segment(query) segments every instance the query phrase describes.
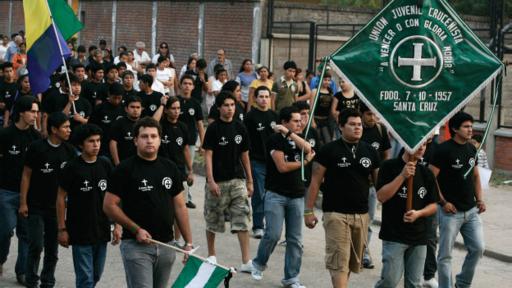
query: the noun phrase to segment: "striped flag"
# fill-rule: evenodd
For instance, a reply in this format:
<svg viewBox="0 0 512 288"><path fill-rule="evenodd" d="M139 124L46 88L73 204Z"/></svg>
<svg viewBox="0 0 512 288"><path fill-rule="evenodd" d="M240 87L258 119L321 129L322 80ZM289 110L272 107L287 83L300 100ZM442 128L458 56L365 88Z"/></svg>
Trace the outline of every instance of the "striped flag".
<svg viewBox="0 0 512 288"><path fill-rule="evenodd" d="M27 54L27 66L32 93L36 94L42 92L46 91L50 83L50 77L56 69L63 64L62 58L68 58L71 53L65 41L84 27L77 19L71 7L63 0L23 0L25 21ZM53 22L56 26L54 30Z"/></svg>
<svg viewBox="0 0 512 288"><path fill-rule="evenodd" d="M190 255L187 261L185 266L175 282L171 288L214 288L218 287L223 280L227 277L230 272L229 270L220 267L201 260L193 255Z"/></svg>

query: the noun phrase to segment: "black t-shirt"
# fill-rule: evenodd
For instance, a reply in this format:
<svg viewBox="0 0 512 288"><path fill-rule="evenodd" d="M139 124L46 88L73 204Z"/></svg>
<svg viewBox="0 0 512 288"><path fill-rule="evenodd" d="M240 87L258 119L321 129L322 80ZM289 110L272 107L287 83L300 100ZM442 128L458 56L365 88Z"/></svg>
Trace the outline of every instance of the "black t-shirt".
<svg viewBox="0 0 512 288"><path fill-rule="evenodd" d="M266 147L266 143L270 137L270 136L274 134L273 128L278 122L278 116L273 110L262 111L256 108L252 108L250 112L248 112L244 121L245 126L247 129L249 134L251 146L250 152L249 152L251 160L255 160L265 162L267 158Z"/></svg>
<svg viewBox="0 0 512 288"><path fill-rule="evenodd" d="M465 179L464 175L474 163L475 167L477 163L476 154L476 149L471 143L461 144L456 143L453 138L440 144L438 148L435 152L431 160L432 165L440 169L437 179L440 187L441 192L445 200L455 205L456 209L460 211L467 211L476 206L475 195L475 188L473 170L468 175Z"/></svg>
<svg viewBox="0 0 512 288"><path fill-rule="evenodd" d="M91 115L92 111L92 107L88 100L84 99L86 98L79 97L78 99L74 101L75 108L77 113L83 117L88 119ZM73 119L74 111L72 106L70 109L70 122L72 133L76 127L82 124Z"/></svg>
<svg viewBox="0 0 512 288"><path fill-rule="evenodd" d="M174 207L171 199L183 191L182 176L175 164L171 161L165 158L159 157L153 161L147 161L137 156L133 156L122 162L114 169L109 185L109 191L121 198L121 205L124 213L139 226L149 232L153 239L163 242L167 242L173 239ZM122 239L134 239L135 237L131 231L124 229Z"/></svg>
<svg viewBox="0 0 512 288"><path fill-rule="evenodd" d="M69 95L64 93L63 92L62 90L58 89L51 89L46 95L43 99L42 104L42 110L48 114L50 114L56 112L62 112L65 107L69 101Z"/></svg>
<svg viewBox="0 0 512 288"><path fill-rule="evenodd" d="M345 109L350 108L358 110L360 109L360 105L361 101L359 97L354 92L354 94L351 98L347 98L343 96L342 91L338 92L334 96L338 101L336 109L337 111L341 111Z"/></svg>
<svg viewBox="0 0 512 288"><path fill-rule="evenodd" d="M192 98L190 99L186 99L180 96L179 97L181 106L181 110L179 120L186 124L189 132L188 143L190 145L195 145L197 140L198 134L197 122L204 120L201 107L199 102Z"/></svg>
<svg viewBox="0 0 512 288"><path fill-rule="evenodd" d="M307 141L308 141L312 148L316 153L320 150L321 146L321 143L320 138L318 132L315 128L311 127L310 128L308 132L307 137L304 137L304 133L303 132L300 136ZM309 164L305 166L305 171L304 175L306 180L304 183L307 188L310 184L311 179L312 175L312 163L309 163Z"/></svg>
<svg viewBox="0 0 512 288"><path fill-rule="evenodd" d="M376 123L373 127L363 127L363 134L361 140L367 143L379 152L379 155L382 159L384 151L385 151L391 148L391 146L386 127L380 123Z"/></svg>
<svg viewBox="0 0 512 288"><path fill-rule="evenodd" d="M58 182L58 177L61 171L65 166L67 162L76 157L75 149L68 143L64 142L56 147L50 145L47 139L41 139L32 143L26 152L24 165L29 167L32 171L27 198L29 213L48 212L54 214L56 201Z"/></svg>
<svg viewBox="0 0 512 288"><path fill-rule="evenodd" d="M323 201L322 208L324 212L335 212L349 214L362 214L368 212L368 196L370 184L369 175L380 166L380 159L376 150L366 143L361 141L357 144L347 143L340 139L323 145L314 160L326 168L324 179L323 192Z"/></svg>
<svg viewBox="0 0 512 288"><path fill-rule="evenodd" d="M333 99L333 95L330 93L325 93L319 92L319 97L317 102L317 106L315 111L314 116L319 117L328 117L330 114L330 110Z"/></svg>
<svg viewBox="0 0 512 288"><path fill-rule="evenodd" d="M301 151L292 140L286 139L280 132L272 135L266 143L266 147L269 157L266 162L266 166L265 189L288 197L295 198L303 197L305 192L305 186L301 178L301 168L295 170L283 173L279 172L271 155L276 151L280 151L284 153L284 162L301 162Z"/></svg>
<svg viewBox="0 0 512 288"><path fill-rule="evenodd" d="M153 90L151 94L146 94L146 93L142 91L138 93L138 96L142 99L143 115L152 117L155 112L159 107L161 105L161 101L162 93Z"/></svg>
<svg viewBox="0 0 512 288"><path fill-rule="evenodd" d="M32 127L25 130L20 130L13 124L8 127L0 130L0 188L8 190L18 192L20 188L21 177L23 168L25 154L30 144L35 141L41 138L41 135Z"/></svg>
<svg viewBox="0 0 512 288"><path fill-rule="evenodd" d="M89 81L85 84L83 94L84 98L88 100L93 108L96 104L96 100L102 100L102 101L106 99L108 95L108 87L105 83L101 83L90 81Z"/></svg>
<svg viewBox="0 0 512 288"><path fill-rule="evenodd" d="M235 113L233 119L234 119L238 121L244 122L245 115L245 111L242 105L238 102L236 102L235 105ZM218 120L220 116L220 112L218 108L215 105L211 107L208 116L209 120L210 119Z"/></svg>
<svg viewBox="0 0 512 288"><path fill-rule="evenodd" d="M397 242L412 245L425 245L427 240L427 219L423 217L419 218L413 223L404 223L403 218L406 212L407 194L407 181L404 181L402 185L390 199L383 203L382 212L382 224L379 236L382 240ZM428 168L419 163L416 165L416 172L413 179L413 204L412 209L416 210L420 210L432 203L438 202L438 193L434 175ZM376 188L378 190L395 179L401 172L406 163L400 158L396 158L390 160L384 161L379 171L378 182Z"/></svg>
<svg viewBox="0 0 512 288"><path fill-rule="evenodd" d="M167 119L163 118L160 122L162 130L162 134L161 145L159 150L159 154L164 157L166 157L174 162L177 166L180 172L184 173L187 164L184 156L184 150L188 142L188 128L183 122L171 123Z"/></svg>
<svg viewBox="0 0 512 288"><path fill-rule="evenodd" d="M7 83L3 81L1 82L0 83L0 102L2 102L6 104L6 110L10 110L12 106L17 93L17 87L16 82L11 83Z"/></svg>
<svg viewBox="0 0 512 288"><path fill-rule="evenodd" d="M132 88L131 90L126 90L123 86L124 90L123 99L125 101L129 98L135 96L137 96L138 92L137 90L136 92L136 90Z"/></svg>
<svg viewBox="0 0 512 288"><path fill-rule="evenodd" d="M101 151L102 155L107 155L108 148L111 137L111 127L115 120L119 119L126 115L123 105L121 104L117 106L112 105L110 102L106 101L96 107L93 112L91 116L89 121L99 126L103 131L101 142Z"/></svg>
<svg viewBox="0 0 512 288"><path fill-rule="evenodd" d="M82 157L78 156L67 164L62 171L59 181L59 186L63 188L67 193L66 226L70 239L70 245L92 245L110 240L110 223L108 218L103 211L103 201L105 193L108 188L108 183L113 166L107 159L100 157L93 163L86 162Z"/></svg>
<svg viewBox="0 0 512 288"><path fill-rule="evenodd" d="M246 129L242 123L238 121L225 122L220 119L208 125L203 145L203 148L213 151L212 161L213 165L213 176L215 181L218 182L236 179L244 179L245 177L243 168L241 162L241 153L249 150L249 137Z"/></svg>
<svg viewBox="0 0 512 288"><path fill-rule="evenodd" d="M127 158L136 154L136 148L134 142L134 134L133 127L136 122L131 120L127 117L122 117L114 122L112 125L110 134L111 140L115 140L117 143L117 149L119 160L121 161Z"/></svg>

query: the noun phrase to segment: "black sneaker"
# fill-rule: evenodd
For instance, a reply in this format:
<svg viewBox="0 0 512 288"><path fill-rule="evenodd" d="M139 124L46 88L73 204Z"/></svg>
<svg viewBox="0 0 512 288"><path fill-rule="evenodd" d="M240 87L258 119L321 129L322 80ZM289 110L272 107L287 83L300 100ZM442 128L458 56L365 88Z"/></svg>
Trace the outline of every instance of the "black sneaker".
<svg viewBox="0 0 512 288"><path fill-rule="evenodd" d="M193 202L189 201L186 203L186 207L191 209L195 209L196 207L196 206Z"/></svg>
<svg viewBox="0 0 512 288"><path fill-rule="evenodd" d="M362 262L364 268L367 269L373 269L375 267L371 259L372 258L364 258Z"/></svg>

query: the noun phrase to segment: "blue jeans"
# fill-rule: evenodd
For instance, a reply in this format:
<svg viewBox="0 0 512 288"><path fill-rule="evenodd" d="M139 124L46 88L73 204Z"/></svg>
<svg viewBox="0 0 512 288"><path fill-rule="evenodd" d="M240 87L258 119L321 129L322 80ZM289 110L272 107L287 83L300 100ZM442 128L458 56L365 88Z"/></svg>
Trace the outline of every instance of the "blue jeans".
<svg viewBox="0 0 512 288"><path fill-rule="evenodd" d="M163 288L170 287L169 282L172 266L176 257L174 250L154 244L141 244L131 239L129 240L123 240L120 247L126 278L128 288Z"/></svg>
<svg viewBox="0 0 512 288"><path fill-rule="evenodd" d="M19 194L18 192L0 189L0 265L3 265L6 261L9 253L11 240L15 226L16 228L16 235L18 239L18 254L15 266L15 273L18 275L23 275L26 271L26 262L28 251L27 222L26 218L21 217L18 215L19 201Z"/></svg>
<svg viewBox="0 0 512 288"><path fill-rule="evenodd" d="M296 198L292 198L280 195L271 191L267 191L265 195L265 218L266 222L265 233L259 244L256 257L253 261L253 265L261 271L265 270L269 258L276 246L281 236L283 224L284 221L286 230L285 234L286 244L284 274L283 285L290 285L294 283L298 283L303 251L302 236L304 201L304 197Z"/></svg>
<svg viewBox="0 0 512 288"><path fill-rule="evenodd" d="M41 288L46 287L54 287L55 283L55 270L58 259L57 225L57 221L55 215L49 215L44 213L40 214L31 213L29 206L28 225L28 233L29 245L27 263L27 270L26 277L27 287L38 287L38 283L41 279ZM44 254L43 267L39 278L38 274L39 266L42 251L44 246Z"/></svg>
<svg viewBox="0 0 512 288"><path fill-rule="evenodd" d="M426 245L409 245L401 243L388 241L383 241L382 260L383 266L380 280L376 283L375 288L393 288L397 287L402 276L404 273L404 288L421 288L422 286L421 282L423 273L426 253Z"/></svg>
<svg viewBox="0 0 512 288"><path fill-rule="evenodd" d="M451 263L452 259L452 250L458 233L460 232L463 238L465 246L468 252L463 263L461 272L456 277L456 284L458 288L465 288L471 286L472 281L478 261L483 255L485 248L482 223L481 219L478 213L478 209L475 207L467 211L451 214L447 213L441 208L438 209L439 213L439 226L440 236L439 240L438 263L439 288L449 288L453 287Z"/></svg>
<svg viewBox="0 0 512 288"><path fill-rule="evenodd" d="M368 202L369 209L368 210L369 217L368 230L368 235L367 244L364 253L364 259L369 259L371 258L369 248L372 235L373 232L371 226L372 225L375 218L375 216L377 205L377 201L376 190L375 186L371 186L369 189Z"/></svg>
<svg viewBox="0 0 512 288"><path fill-rule="evenodd" d="M103 272L105 262L106 258L107 244L108 243L105 242L92 245L73 245L72 248L73 263L76 277L76 288L93 288L100 279Z"/></svg>
<svg viewBox="0 0 512 288"><path fill-rule="evenodd" d="M266 163L255 160L251 160L252 175L254 182L254 191L253 195L251 199L253 224L253 231L257 229L264 229L264 201L265 191L264 184L265 186L266 168Z"/></svg>

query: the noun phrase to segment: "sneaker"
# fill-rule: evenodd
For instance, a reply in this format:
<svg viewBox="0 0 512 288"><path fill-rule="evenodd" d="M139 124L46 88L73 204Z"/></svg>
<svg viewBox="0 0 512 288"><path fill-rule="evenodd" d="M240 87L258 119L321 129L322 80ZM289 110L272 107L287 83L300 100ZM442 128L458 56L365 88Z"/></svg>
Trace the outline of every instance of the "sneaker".
<svg viewBox="0 0 512 288"><path fill-rule="evenodd" d="M243 273L252 273L253 269L253 267L252 260L249 260L248 262L244 264L242 263L241 267L240 265L240 269L239 271Z"/></svg>
<svg viewBox="0 0 512 288"><path fill-rule="evenodd" d="M364 268L367 269L373 269L375 267L371 259L372 258L364 258L362 262Z"/></svg>
<svg viewBox="0 0 512 288"><path fill-rule="evenodd" d="M27 286L26 285L25 275L23 274L17 274L16 277L17 283L18 283L23 286Z"/></svg>
<svg viewBox="0 0 512 288"><path fill-rule="evenodd" d="M194 209L196 208L196 204L192 203L194 202L189 201L187 202L186 203L186 207L190 209Z"/></svg>
<svg viewBox="0 0 512 288"><path fill-rule="evenodd" d="M263 237L264 233L263 229L255 229L253 232L253 237L257 239L261 239Z"/></svg>
<svg viewBox="0 0 512 288"><path fill-rule="evenodd" d="M297 282L295 283L294 283L290 285L284 286L287 288L306 288L306 286L301 285L301 284Z"/></svg>
<svg viewBox="0 0 512 288"><path fill-rule="evenodd" d="M217 264L217 261L216 256L210 256L206 259L209 263L213 264Z"/></svg>
<svg viewBox="0 0 512 288"><path fill-rule="evenodd" d="M434 278L430 278L432 279L426 280L423 282L423 287L428 288L438 288L439 285L438 284L437 280Z"/></svg>
<svg viewBox="0 0 512 288"><path fill-rule="evenodd" d="M252 260L251 262L252 268L251 275L253 279L258 281L262 280L263 276L263 272L255 267L252 263Z"/></svg>

